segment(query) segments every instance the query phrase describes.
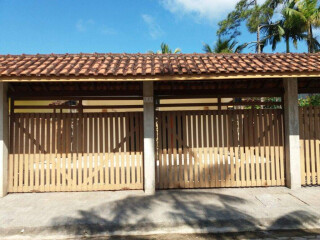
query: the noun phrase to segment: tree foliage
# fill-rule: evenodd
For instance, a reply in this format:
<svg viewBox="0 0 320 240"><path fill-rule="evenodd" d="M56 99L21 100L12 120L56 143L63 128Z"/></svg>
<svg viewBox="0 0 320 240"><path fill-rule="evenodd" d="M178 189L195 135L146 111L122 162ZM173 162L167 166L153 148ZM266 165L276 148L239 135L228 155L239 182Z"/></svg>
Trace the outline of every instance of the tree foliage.
<svg viewBox="0 0 320 240"><path fill-rule="evenodd" d="M237 47L237 42L231 39L224 39L218 38L218 40L213 47L210 47L210 45L206 44L203 45L203 48L204 52L209 53L234 53L241 52L241 50L242 50L240 46Z"/></svg>
<svg viewBox="0 0 320 240"><path fill-rule="evenodd" d="M308 96L305 98L300 98L299 101L299 106L303 107L308 106L320 106L320 94L313 94L315 95Z"/></svg>

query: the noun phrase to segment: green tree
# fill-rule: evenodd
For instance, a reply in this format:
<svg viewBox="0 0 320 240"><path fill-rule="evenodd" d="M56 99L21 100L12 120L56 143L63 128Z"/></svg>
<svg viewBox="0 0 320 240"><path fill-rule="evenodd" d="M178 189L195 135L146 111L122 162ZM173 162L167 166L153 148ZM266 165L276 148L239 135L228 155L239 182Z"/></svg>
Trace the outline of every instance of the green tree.
<svg viewBox="0 0 320 240"><path fill-rule="evenodd" d="M203 50L207 53L230 53L241 52L241 47L236 47L237 43L237 42L231 39L221 39L219 36L218 40L213 47L210 47L210 45L206 44L203 45Z"/></svg>
<svg viewBox="0 0 320 240"><path fill-rule="evenodd" d="M281 12L281 20L274 23L270 22L263 30L264 34L265 34L264 38L264 42L269 43L272 47L273 52L276 48L278 43L280 43L283 38L286 44L286 52L289 53L290 51L290 41L292 41L296 49L297 48L297 44L299 40L303 40L307 37L304 27L301 23L301 17L294 14L290 14L291 10L297 7L294 0L290 0L285 6Z"/></svg>
<svg viewBox="0 0 320 240"><path fill-rule="evenodd" d="M300 20L300 23L307 33L307 39L306 37L308 48L308 52L311 53L315 52L320 46L320 45L317 40L313 37L313 29L315 28L319 28L320 26L320 7L318 1L319 0L295 0L295 7L293 8L287 8L286 10L288 15L295 17L295 18Z"/></svg>
<svg viewBox="0 0 320 240"><path fill-rule="evenodd" d="M303 107L308 106L320 106L320 94L315 94L313 95L308 96L305 98L299 98L299 106Z"/></svg>
<svg viewBox="0 0 320 240"><path fill-rule="evenodd" d="M180 53L181 53L181 49L180 48L176 48L173 52L167 43L162 42L160 47L161 49L157 51L157 54L170 54L175 53L173 54ZM150 50L150 51L147 52L150 53L152 53L150 54L154 53L154 52Z"/></svg>
<svg viewBox="0 0 320 240"><path fill-rule="evenodd" d="M235 38L240 35L239 28L242 22L245 22L247 28L250 33L256 33L257 37L256 41L251 42L244 45L247 46L253 44L256 46L256 52L262 52L263 44L261 40L260 33L263 26L269 23L274 13L275 8L286 0L266 0L263 4L259 5L256 0L240 0L236 5L234 10L228 14L227 18L219 22L219 28L217 32L218 35L230 35L231 38Z"/></svg>

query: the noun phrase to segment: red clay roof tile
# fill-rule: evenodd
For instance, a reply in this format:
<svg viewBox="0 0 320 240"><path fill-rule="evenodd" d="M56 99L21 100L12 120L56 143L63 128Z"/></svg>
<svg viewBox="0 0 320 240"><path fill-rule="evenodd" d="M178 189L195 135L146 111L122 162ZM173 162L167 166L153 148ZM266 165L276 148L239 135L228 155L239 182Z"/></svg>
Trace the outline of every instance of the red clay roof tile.
<svg viewBox="0 0 320 240"><path fill-rule="evenodd" d="M320 54L298 54L294 53L288 54L110 54L95 54L57 54L43 55L39 54L35 55L0 55L0 77L23 77L25 76L36 77L57 76L55 77L74 76L127 76L133 76L194 74L249 73L304 72L320 72Z"/></svg>

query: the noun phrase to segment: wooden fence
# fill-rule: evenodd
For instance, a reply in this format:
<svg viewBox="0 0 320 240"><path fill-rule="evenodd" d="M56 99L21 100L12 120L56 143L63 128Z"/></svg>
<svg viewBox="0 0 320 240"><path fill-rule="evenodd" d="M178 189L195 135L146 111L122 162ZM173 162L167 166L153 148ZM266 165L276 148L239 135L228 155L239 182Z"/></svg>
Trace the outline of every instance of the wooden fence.
<svg viewBox="0 0 320 240"><path fill-rule="evenodd" d="M285 174L283 114L281 109L270 109L266 110L237 110L203 111L171 111L157 112L157 127L158 131L157 142L156 183L157 189L180 188L238 187L249 186L279 186L285 185Z"/></svg>
<svg viewBox="0 0 320 240"><path fill-rule="evenodd" d="M299 118L300 126L300 151L301 169L302 185L320 185L320 107L300 107L299 112L300 120Z"/></svg>
<svg viewBox="0 0 320 240"><path fill-rule="evenodd" d="M134 113L60 113L37 114L27 113L15 114L11 115L10 138L9 173L9 192L40 192L63 191L87 191L133 189L143 189L143 163L142 158L143 146L142 142L143 136L143 120L141 111Z"/></svg>

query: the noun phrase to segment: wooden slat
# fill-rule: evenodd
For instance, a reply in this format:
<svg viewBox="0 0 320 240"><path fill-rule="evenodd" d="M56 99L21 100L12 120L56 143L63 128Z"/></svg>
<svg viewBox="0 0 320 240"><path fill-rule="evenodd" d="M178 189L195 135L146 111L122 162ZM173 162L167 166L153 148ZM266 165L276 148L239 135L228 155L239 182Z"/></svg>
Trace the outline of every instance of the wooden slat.
<svg viewBox="0 0 320 240"><path fill-rule="evenodd" d="M306 116L305 123L305 152L306 170L307 184L310 185L311 183L311 174L310 157L310 119L309 121L310 115L309 108L306 108L305 111L305 118Z"/></svg>
<svg viewBox="0 0 320 240"><path fill-rule="evenodd" d="M266 176L266 166L265 147L265 142L266 144L265 137L265 130L264 111L260 109L259 112L259 139L260 153L260 157L261 175L261 186L265 186L267 185Z"/></svg>
<svg viewBox="0 0 320 240"><path fill-rule="evenodd" d="M317 182L314 182L314 184L320 185L320 115L319 117L320 112L320 108L319 107L315 107L315 143L315 147L316 157L315 155L316 162L317 178Z"/></svg>

